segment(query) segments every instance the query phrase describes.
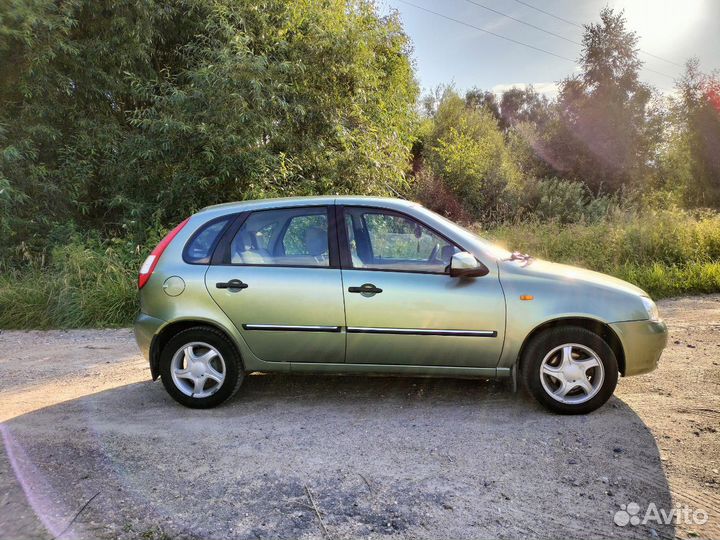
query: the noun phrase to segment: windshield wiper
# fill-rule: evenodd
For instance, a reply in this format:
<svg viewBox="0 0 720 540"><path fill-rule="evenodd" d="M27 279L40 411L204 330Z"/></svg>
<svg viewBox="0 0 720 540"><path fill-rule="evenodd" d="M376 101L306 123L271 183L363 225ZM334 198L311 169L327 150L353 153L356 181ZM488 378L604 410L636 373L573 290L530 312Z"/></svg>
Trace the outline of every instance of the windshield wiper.
<svg viewBox="0 0 720 540"><path fill-rule="evenodd" d="M518 260L523 262L522 267L527 266L533 261L533 257L527 254L524 254L518 251L514 251L509 258L503 260L510 261L514 261Z"/></svg>

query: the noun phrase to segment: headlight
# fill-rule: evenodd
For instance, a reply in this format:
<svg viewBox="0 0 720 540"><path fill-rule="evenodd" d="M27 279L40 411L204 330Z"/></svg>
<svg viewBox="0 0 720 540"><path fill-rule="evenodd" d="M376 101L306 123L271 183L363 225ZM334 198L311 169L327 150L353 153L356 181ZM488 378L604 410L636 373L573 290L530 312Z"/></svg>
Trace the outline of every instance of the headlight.
<svg viewBox="0 0 720 540"><path fill-rule="evenodd" d="M655 303L648 297L643 296L641 299L650 321L659 321L660 317L658 309Z"/></svg>

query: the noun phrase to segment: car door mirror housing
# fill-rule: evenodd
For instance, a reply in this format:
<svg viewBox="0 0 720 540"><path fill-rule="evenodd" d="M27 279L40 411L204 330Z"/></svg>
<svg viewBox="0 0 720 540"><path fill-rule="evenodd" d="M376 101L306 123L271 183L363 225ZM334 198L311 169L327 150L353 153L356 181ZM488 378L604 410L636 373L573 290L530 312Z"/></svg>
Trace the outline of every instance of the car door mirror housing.
<svg viewBox="0 0 720 540"><path fill-rule="evenodd" d="M467 252L460 252L453 255L450 264L450 277L479 277L487 275L489 273L489 269L483 264L476 259L473 255Z"/></svg>

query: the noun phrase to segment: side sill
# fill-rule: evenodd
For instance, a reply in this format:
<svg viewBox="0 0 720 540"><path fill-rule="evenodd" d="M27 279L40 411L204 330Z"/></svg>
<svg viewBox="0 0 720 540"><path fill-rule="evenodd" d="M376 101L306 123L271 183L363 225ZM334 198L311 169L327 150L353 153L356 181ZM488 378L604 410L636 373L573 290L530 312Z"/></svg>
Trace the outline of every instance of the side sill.
<svg viewBox="0 0 720 540"><path fill-rule="evenodd" d="M509 376L511 370L505 369L506 373L499 374L496 368L455 367L439 366L396 365L376 364L315 363L303 363L291 362L290 367L290 373L311 373L360 374L391 374L411 376L486 378L494 378L498 376Z"/></svg>

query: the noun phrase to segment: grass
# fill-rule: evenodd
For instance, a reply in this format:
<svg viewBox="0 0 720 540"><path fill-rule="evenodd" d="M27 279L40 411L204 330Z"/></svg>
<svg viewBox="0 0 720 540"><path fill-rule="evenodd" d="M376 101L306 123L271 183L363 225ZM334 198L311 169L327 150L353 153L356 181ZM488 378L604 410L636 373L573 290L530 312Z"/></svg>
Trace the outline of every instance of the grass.
<svg viewBox="0 0 720 540"><path fill-rule="evenodd" d="M138 306L136 280L140 262L120 256L111 249L99 250L96 245L91 248L76 244L54 251L52 264L48 267L32 267L5 273L0 277L0 328L15 329L34 329L124 326L131 324Z"/></svg>
<svg viewBox="0 0 720 540"><path fill-rule="evenodd" d="M656 298L688 294L720 292L720 214L711 213L696 215L680 211L647 212L641 214L619 213L599 222L562 225L555 222L521 222L478 231L483 236L495 239L509 249L523 251L539 258L580 266L617 276L639 286ZM106 245L88 241L74 243L55 250L49 264L0 273L0 328L12 329L126 326L131 324L137 309L136 275L143 255L135 246L119 241Z"/></svg>
<svg viewBox="0 0 720 540"><path fill-rule="evenodd" d="M695 215L686 212L665 210L640 214L619 213L599 222L563 225L553 222L524 222L477 232L491 238L511 250L518 250L543 259L579 266L616 276L639 286L656 298L688 294L720 292L720 214L710 213Z"/></svg>

